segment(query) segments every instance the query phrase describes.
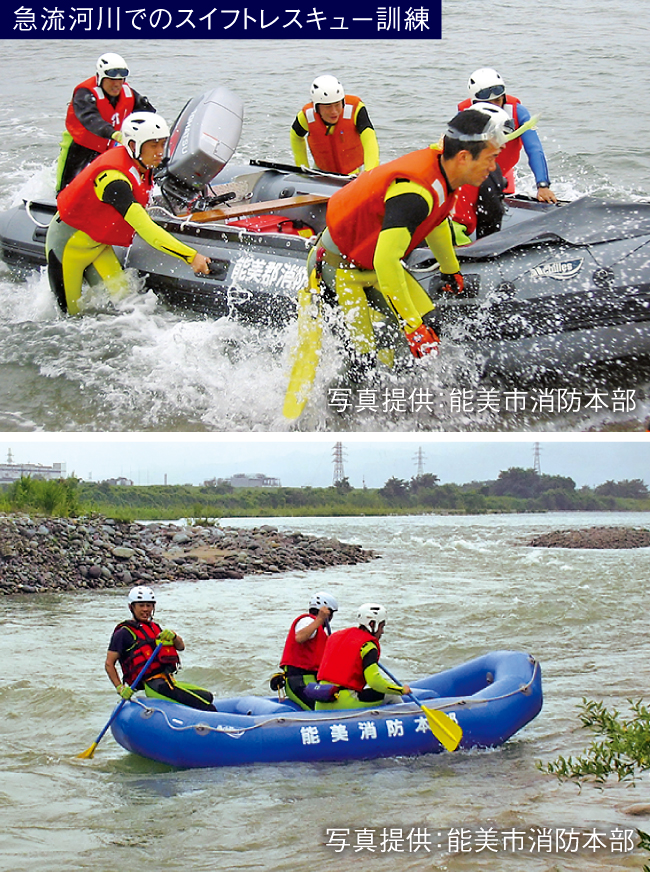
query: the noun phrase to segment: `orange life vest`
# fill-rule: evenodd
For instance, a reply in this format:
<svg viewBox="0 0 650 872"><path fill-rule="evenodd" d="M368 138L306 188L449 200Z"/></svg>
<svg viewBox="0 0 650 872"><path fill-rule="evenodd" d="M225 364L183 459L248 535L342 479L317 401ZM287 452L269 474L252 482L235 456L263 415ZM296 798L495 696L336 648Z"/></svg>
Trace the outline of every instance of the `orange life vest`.
<svg viewBox="0 0 650 872"><path fill-rule="evenodd" d="M364 152L359 133L356 128L355 119L357 109L361 102L357 96L345 95L342 115L334 126L326 125L312 103L306 104L302 109L308 124L308 144L317 167L323 171L348 174L359 168L364 162Z"/></svg>
<svg viewBox="0 0 650 872"><path fill-rule="evenodd" d="M124 146L119 146L99 156L81 171L58 195L57 204L60 216L65 223L88 234L92 239L103 244L129 247L132 241L135 231L113 206L99 200L95 191L94 182L105 171L111 169L118 170L126 176L131 184L135 200L145 208L148 203L153 184L151 170L142 177L137 163L129 154Z"/></svg>
<svg viewBox="0 0 650 872"><path fill-rule="evenodd" d="M117 130L121 129L121 124L128 115L132 113L135 102L135 97L130 87L124 81L117 103L113 106L103 90L96 82L97 77L93 76L76 86L73 95L80 89L90 90L95 96L98 110L102 118ZM98 136L92 133L84 127L75 114L72 100L68 107L66 118L66 129L76 143L97 152L102 153L108 149L111 141Z"/></svg>
<svg viewBox="0 0 650 872"><path fill-rule="evenodd" d="M304 618L314 619L314 615L302 614L295 619L292 624L286 640L280 665L297 667L307 671L316 673L319 667L328 637L322 625L318 627L314 636L303 643L298 643L296 639L295 630L297 623Z"/></svg>
<svg viewBox="0 0 650 872"><path fill-rule="evenodd" d="M379 641L368 631L360 627L353 627L334 632L328 639L320 668L317 675L318 680L361 692L366 685L362 664L361 649L365 643L371 641L376 645L379 655L380 651Z"/></svg>
<svg viewBox="0 0 650 872"><path fill-rule="evenodd" d="M124 682L131 686L155 648L157 636L162 632L162 628L154 622L139 622L130 620L119 623L115 629L125 628L132 634L134 641L125 658L120 660ZM178 652L174 646L162 646L147 670L141 682L161 671L168 673L176 671L180 663Z"/></svg>
<svg viewBox="0 0 650 872"><path fill-rule="evenodd" d="M385 210L384 198L391 184L398 179L408 179L427 189L433 195L433 207L429 215L414 231L407 253L411 252L436 227L451 213L455 199L455 192L450 189L440 165L440 150L438 146L431 146L408 154L364 173L334 194L329 200L326 217L327 224L331 237L342 253L364 269L372 269L377 240L382 227Z"/></svg>

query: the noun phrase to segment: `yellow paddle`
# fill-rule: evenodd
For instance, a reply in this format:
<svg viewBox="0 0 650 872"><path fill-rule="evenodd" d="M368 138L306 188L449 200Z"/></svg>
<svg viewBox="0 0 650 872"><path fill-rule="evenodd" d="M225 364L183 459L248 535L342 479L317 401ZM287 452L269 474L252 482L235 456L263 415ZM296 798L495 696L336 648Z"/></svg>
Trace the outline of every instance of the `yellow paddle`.
<svg viewBox="0 0 650 872"><path fill-rule="evenodd" d="M531 129L536 129L540 116L539 114L531 117L530 119L515 130L510 133L505 135L505 141L508 142L519 137L524 133Z"/></svg>
<svg viewBox="0 0 650 872"><path fill-rule="evenodd" d="M426 707L411 691L411 694L404 694L405 697L409 697L419 706L425 715L430 728L433 734L449 752L454 752L458 747L463 735L462 729L459 724L443 712ZM380 668L398 685L401 686L401 682L396 679L383 664L379 663Z"/></svg>
<svg viewBox="0 0 650 872"><path fill-rule="evenodd" d="M313 269L309 286L300 290L298 298L298 340L293 352L293 363L283 407L283 415L290 420L295 420L300 417L309 398L320 358L323 327L321 303Z"/></svg>
<svg viewBox="0 0 650 872"><path fill-rule="evenodd" d="M95 750L99 743L122 708L128 700L123 698L120 703L117 705L106 724L95 740L88 749L76 755L78 758L87 759L93 757ZM156 647L147 661L144 665L131 686L136 687L153 661L163 643L158 643Z"/></svg>

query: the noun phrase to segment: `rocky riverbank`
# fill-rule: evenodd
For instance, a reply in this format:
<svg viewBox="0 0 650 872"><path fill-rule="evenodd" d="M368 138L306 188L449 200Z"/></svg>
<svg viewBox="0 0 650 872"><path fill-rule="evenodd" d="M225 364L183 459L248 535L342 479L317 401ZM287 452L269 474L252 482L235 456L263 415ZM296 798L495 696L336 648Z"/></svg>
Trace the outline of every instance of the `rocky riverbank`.
<svg viewBox="0 0 650 872"><path fill-rule="evenodd" d="M534 547L598 549L622 549L650 547L650 530L642 528L612 527L593 527L585 529L558 531L542 534L534 537L525 544Z"/></svg>
<svg viewBox="0 0 650 872"><path fill-rule="evenodd" d="M0 595L121 587L139 583L154 584L175 580L238 579L265 573L315 569L368 562L377 556L371 551L333 539L316 537L295 533L280 533L276 528L266 525L247 530L215 526L184 526L168 523L145 524L120 522L109 518L55 519L14 514L0 516Z"/></svg>

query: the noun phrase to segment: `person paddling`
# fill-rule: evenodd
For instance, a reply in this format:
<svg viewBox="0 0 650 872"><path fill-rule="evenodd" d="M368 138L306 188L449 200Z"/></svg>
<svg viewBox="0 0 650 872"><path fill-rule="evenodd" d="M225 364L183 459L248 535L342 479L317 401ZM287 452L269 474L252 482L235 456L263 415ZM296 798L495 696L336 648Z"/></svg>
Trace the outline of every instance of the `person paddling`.
<svg viewBox="0 0 650 872"><path fill-rule="evenodd" d="M293 622L287 636L280 664L285 676L285 688L287 697L305 709L314 709L314 700L305 695L305 686L315 681L330 630L329 625L339 605L333 595L320 591L312 596L309 605L308 613L299 615Z"/></svg>
<svg viewBox="0 0 650 872"><path fill-rule="evenodd" d="M117 692L123 699L130 699L134 692L144 687L147 695L165 698L196 709L216 711L213 701L213 694L208 690L175 680L174 675L180 665L179 652L185 650L185 644L180 635L169 629L163 629L153 619L156 603L156 595L150 587L136 586L129 592L127 600L132 617L116 626L111 637L105 664L105 670ZM163 645L136 687L132 686L141 670L159 642ZM116 667L118 661L123 674L121 680Z"/></svg>
<svg viewBox="0 0 650 872"><path fill-rule="evenodd" d="M359 607L357 615L357 626L336 631L328 638L318 674L319 683L332 685L336 690L336 698L329 701L317 700L315 710L330 709L349 709L371 707L394 701L387 695L406 695L412 692L408 684L400 685L385 678L379 669L380 647L379 641L384 632L387 615L386 609L381 604L365 603Z"/></svg>

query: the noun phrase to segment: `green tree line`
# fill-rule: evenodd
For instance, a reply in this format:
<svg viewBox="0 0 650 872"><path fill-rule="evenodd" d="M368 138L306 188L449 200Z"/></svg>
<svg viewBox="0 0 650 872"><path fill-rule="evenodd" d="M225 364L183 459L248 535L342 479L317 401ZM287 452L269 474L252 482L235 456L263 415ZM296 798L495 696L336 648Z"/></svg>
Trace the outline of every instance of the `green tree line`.
<svg viewBox="0 0 650 872"><path fill-rule="evenodd" d="M126 486L81 481L73 477L50 481L24 477L0 490L0 511L40 512L49 515L72 516L94 513L129 520L166 520L184 517L199 518L293 516L326 516L449 513L467 514L563 511L650 511L650 492L642 480L608 481L594 488L578 488L570 477L539 474L532 469L512 468L500 473L496 480L469 484L440 484L438 477L429 473L407 480L391 477L379 489L353 488L346 478L335 486L320 488L234 488L228 484L195 486L181 485Z"/></svg>

